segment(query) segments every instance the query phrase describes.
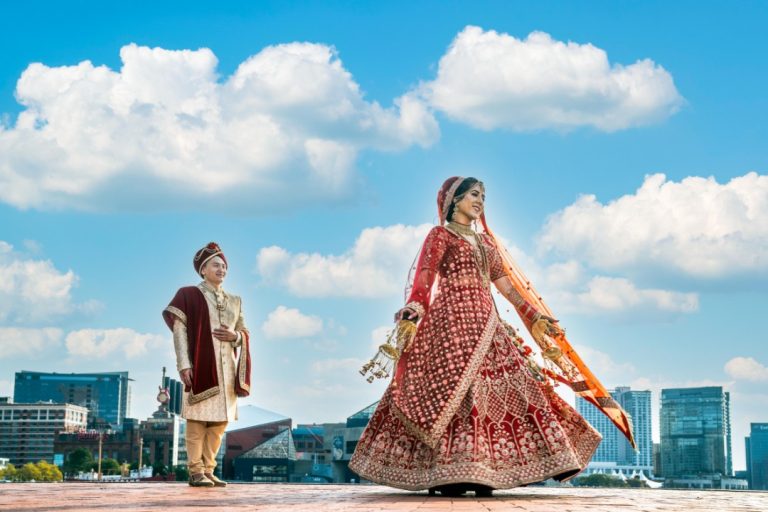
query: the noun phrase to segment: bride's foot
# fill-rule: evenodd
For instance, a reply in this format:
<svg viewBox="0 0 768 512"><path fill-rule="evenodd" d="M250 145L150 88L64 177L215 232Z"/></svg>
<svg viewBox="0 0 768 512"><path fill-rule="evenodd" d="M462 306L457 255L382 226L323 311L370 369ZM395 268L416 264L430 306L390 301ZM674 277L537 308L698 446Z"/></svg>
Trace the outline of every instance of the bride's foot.
<svg viewBox="0 0 768 512"><path fill-rule="evenodd" d="M472 490L474 490L476 497L481 498L485 498L492 497L493 489L492 487L477 484L472 486Z"/></svg>
<svg viewBox="0 0 768 512"><path fill-rule="evenodd" d="M460 497L467 493L467 484L450 484L429 488L429 494L433 497L437 491L444 497Z"/></svg>

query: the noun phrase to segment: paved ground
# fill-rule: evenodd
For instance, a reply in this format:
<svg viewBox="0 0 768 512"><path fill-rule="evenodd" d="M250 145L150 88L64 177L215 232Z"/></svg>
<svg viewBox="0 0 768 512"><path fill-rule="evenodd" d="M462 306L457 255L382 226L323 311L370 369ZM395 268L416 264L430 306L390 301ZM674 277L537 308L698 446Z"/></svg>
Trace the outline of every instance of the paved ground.
<svg viewBox="0 0 768 512"><path fill-rule="evenodd" d="M768 511L768 492L651 490L645 489L591 489L530 487L494 493L494 497L478 499L471 494L464 498L429 497L426 493L411 493L378 486L330 485L286 485L232 484L225 489L200 489L177 483L139 483L109 484L87 483L31 484L0 484L0 511L100 511L153 511L172 512L194 510L236 510L309 512L419 511L548 512L656 512L660 511L721 512Z"/></svg>

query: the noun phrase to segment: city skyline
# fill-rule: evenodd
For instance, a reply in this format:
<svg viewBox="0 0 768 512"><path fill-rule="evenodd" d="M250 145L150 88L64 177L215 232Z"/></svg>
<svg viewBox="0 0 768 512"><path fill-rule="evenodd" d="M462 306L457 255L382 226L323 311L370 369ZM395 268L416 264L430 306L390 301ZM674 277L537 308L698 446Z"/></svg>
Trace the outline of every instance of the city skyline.
<svg viewBox="0 0 768 512"><path fill-rule="evenodd" d="M305 422L337 421L379 399L385 383L366 384L357 371L391 327L392 314L402 305L408 271L424 235L435 222L435 194L448 175L477 176L485 182L489 225L506 243L569 335L578 352L607 389L623 386L652 391L653 439L659 441L659 397L662 388L722 386L731 396L735 470L746 468L742 444L752 423L766 422L768 370L763 335L753 324L768 308L768 153L768 109L763 90L768 71L755 60L768 49L763 33L768 5L654 1L632 4L479 1L469 5L447 2L232 2L222 6L196 2L136 2L130 11L88 0L74 5L47 2L6 5L0 24L0 288L0 396L13 396L14 372L129 372L133 379L131 417L151 416L163 365L176 377L171 337L160 315L178 287L196 283L191 255L210 240L220 243L231 265L224 289L242 296L253 343L253 394L245 401ZM500 298L499 310L515 327L522 325Z"/></svg>
<svg viewBox="0 0 768 512"><path fill-rule="evenodd" d="M657 426L652 423L651 390L633 390L625 385L608 391L633 419L637 450L633 449L615 426L589 402L576 397L576 409L604 438L591 459L586 473L619 471L629 478L639 471L656 479L715 475L720 473L725 477L735 477L736 471L733 466L734 453L731 432L730 394L719 387L695 387L662 389L660 416L662 424ZM95 375L106 377L119 377L118 383L132 381L126 372L99 374L31 374L17 371L16 381L24 386L13 395L25 397L52 393L30 381L34 380L49 380L83 384ZM757 481L763 482L765 451L764 432L768 432L768 423L751 423L752 444L748 435L745 439L746 472L750 490L757 471ZM247 429L264 424L265 418L294 421L280 413L248 405L247 420L231 423L230 430ZM0 404L39 407L72 406L83 407L95 404L95 409L88 407L88 425L92 426L94 410L98 411L101 406L95 402L59 401L49 399L36 401L0 400ZM180 413L173 410L182 383L163 375L163 386L170 391L170 402L160 404L156 412L144 420L152 422L163 409L162 418ZM653 457L654 445L650 433L655 427L661 430L661 466L669 468L655 475ZM678 442L690 449L696 440L695 457L692 452L682 455ZM369 413L378 402L374 402L351 416L347 420L365 411ZM131 425L142 419L129 417L122 420ZM305 425L320 425L324 422L313 422ZM0 413L0 420L11 419L6 417ZM121 425L109 425L117 428L120 433ZM297 421L297 428L303 425Z"/></svg>

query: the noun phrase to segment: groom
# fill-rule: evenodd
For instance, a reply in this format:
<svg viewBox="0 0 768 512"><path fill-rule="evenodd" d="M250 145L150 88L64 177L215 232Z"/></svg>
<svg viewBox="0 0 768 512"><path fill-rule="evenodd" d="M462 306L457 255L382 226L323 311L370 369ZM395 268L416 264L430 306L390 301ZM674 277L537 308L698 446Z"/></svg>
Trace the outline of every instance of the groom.
<svg viewBox="0 0 768 512"><path fill-rule="evenodd" d="M162 313L167 326L172 330L179 374L185 386L182 415L186 420L186 444L190 477L188 485L200 487L225 487L226 483L215 476L216 457L228 422L237 419L237 397L249 395L251 366L249 350L249 334L244 322L240 297L226 293L221 287L228 270L227 261L219 246L213 241L196 252L193 262L196 273L204 280L197 285L180 288L169 305Z"/></svg>

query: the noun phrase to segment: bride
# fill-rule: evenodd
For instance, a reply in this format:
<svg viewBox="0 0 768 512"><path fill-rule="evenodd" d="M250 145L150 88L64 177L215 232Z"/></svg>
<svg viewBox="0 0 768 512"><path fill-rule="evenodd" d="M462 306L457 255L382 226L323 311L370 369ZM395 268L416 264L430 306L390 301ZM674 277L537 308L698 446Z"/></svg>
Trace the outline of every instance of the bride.
<svg viewBox="0 0 768 512"><path fill-rule="evenodd" d="M484 212L486 187L475 178L451 177L443 185L438 194L439 225L430 230L418 258L408 303L396 315L396 320L419 321L415 337L398 360L393 379L357 445L349 467L365 479L398 488L456 496L472 490L479 496L489 496L493 489L511 488L551 478L562 480L570 479L586 467L602 436L553 390L553 378L567 383L610 415L620 418L630 439L631 427L628 418L575 354L543 303L538 308L528 299L530 287L522 285L510 258L487 228ZM558 373L537 366L514 329L500 319L491 292L491 283L515 308L526 328L540 340L549 340L548 355L557 363ZM481 234L471 226L479 221L485 229Z"/></svg>

